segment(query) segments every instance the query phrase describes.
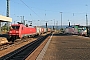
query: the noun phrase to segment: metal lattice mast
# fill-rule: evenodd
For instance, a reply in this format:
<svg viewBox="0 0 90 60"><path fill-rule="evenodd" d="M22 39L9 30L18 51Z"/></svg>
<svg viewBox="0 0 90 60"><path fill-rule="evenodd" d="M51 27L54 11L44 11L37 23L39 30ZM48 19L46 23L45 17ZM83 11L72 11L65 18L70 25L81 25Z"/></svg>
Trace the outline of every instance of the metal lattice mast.
<svg viewBox="0 0 90 60"><path fill-rule="evenodd" d="M9 1L11 0L7 0L7 11L6 16L9 17ZM7 31L9 31L9 22L7 22L7 27L8 27Z"/></svg>
<svg viewBox="0 0 90 60"><path fill-rule="evenodd" d="M7 0L7 12L6 16L9 17L9 1L11 0Z"/></svg>

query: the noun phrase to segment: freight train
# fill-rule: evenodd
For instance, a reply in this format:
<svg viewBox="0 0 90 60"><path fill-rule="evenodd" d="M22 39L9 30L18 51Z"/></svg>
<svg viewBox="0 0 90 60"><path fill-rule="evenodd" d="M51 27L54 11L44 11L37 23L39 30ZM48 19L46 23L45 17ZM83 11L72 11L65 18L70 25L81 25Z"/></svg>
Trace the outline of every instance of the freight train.
<svg viewBox="0 0 90 60"><path fill-rule="evenodd" d="M18 38L22 39L24 37L29 37L38 35L48 32L48 31L51 32L51 29L50 28L46 29L47 28L40 27L34 26L36 27L28 26L23 25L25 24L19 23L17 24L13 24L12 23L11 28L9 32L9 36L10 36L8 40L14 42L14 40L16 40Z"/></svg>
<svg viewBox="0 0 90 60"><path fill-rule="evenodd" d="M66 26L64 33L67 34L78 34L78 30L75 28L71 26L67 27Z"/></svg>
<svg viewBox="0 0 90 60"><path fill-rule="evenodd" d="M90 26L83 26L75 25L77 26L72 26L66 27L64 33L73 34L75 34L83 36L90 36Z"/></svg>

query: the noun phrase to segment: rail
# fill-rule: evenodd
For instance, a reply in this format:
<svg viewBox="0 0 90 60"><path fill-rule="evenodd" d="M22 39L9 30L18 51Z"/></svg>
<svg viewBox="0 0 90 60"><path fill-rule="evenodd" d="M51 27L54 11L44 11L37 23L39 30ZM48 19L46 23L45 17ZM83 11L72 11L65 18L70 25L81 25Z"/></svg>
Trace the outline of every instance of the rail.
<svg viewBox="0 0 90 60"><path fill-rule="evenodd" d="M50 34L45 35L47 36L42 36L36 40L18 49L0 58L0 60L25 60L37 47L47 38Z"/></svg>

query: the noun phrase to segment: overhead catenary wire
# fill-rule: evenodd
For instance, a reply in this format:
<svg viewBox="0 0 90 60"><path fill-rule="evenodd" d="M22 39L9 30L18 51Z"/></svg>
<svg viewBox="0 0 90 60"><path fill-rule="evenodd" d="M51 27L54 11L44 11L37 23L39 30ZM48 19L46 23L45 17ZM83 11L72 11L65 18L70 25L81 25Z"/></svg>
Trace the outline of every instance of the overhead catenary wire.
<svg viewBox="0 0 90 60"><path fill-rule="evenodd" d="M39 17L38 14L31 9L24 1L20 0L24 5L37 15L39 18L40 16Z"/></svg>
<svg viewBox="0 0 90 60"><path fill-rule="evenodd" d="M50 10L39 8L32 7L30 8L24 1L20 0L22 3L32 11L39 17L40 17L37 13L32 10L31 8L33 8L44 11L56 12L60 13L58 12L62 12L61 11L55 10ZM70 12L62 11L63 13L66 14L73 14L73 16L76 14L86 14L85 12ZM89 11L87 14L89 14L90 14ZM20 4L19 2L18 4Z"/></svg>

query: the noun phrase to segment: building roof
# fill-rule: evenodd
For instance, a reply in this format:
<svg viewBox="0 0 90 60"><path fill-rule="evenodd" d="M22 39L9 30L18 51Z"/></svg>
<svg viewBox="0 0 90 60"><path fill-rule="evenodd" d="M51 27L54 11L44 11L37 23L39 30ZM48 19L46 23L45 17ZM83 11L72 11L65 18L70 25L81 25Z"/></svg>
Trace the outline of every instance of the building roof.
<svg viewBox="0 0 90 60"><path fill-rule="evenodd" d="M12 18L0 15L0 21L5 22L12 22Z"/></svg>

